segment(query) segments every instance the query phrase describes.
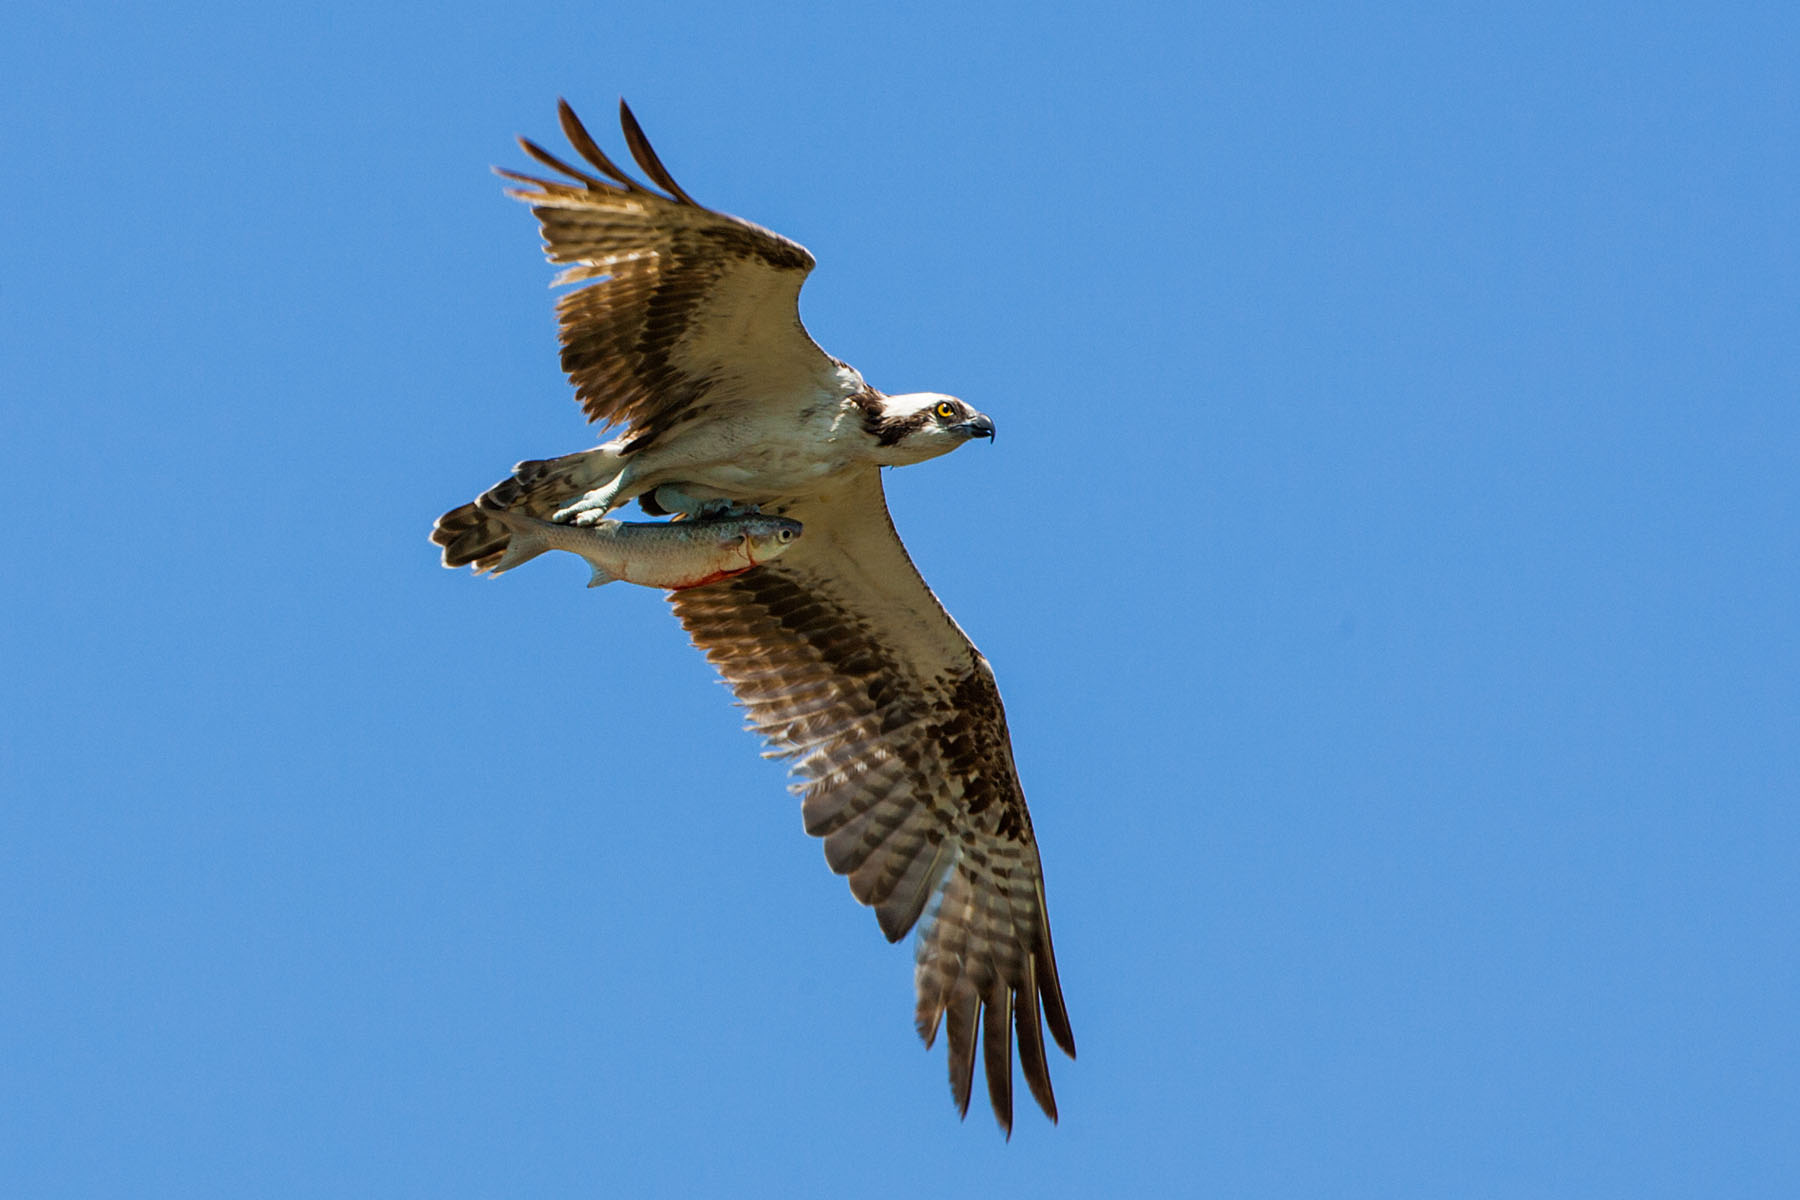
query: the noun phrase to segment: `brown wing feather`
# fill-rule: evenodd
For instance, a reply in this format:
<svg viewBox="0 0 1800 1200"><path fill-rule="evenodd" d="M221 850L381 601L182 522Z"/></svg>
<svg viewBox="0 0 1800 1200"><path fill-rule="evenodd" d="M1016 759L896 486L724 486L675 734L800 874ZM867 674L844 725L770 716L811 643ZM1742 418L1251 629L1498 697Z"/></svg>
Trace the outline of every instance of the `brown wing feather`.
<svg viewBox="0 0 1800 1200"><path fill-rule="evenodd" d="M812 342L798 316L798 293L814 261L804 247L749 222L699 206L675 182L624 105L620 113L629 148L637 162L669 196L643 186L607 157L566 103L559 102L559 120L574 149L601 174L581 170L527 139L520 142L530 156L565 178L549 179L503 170L499 173L524 185L508 192L531 205L541 227L549 260L566 266L555 282L583 284L559 300L562 363L590 420L630 427L636 449L702 408L713 415L733 405L810 404L820 391L842 390L842 366Z"/></svg>
<svg viewBox="0 0 1800 1200"><path fill-rule="evenodd" d="M857 900L874 907L885 935L896 941L924 917L918 944L916 1021L928 1046L945 1018L953 1099L966 1112L979 1040L995 1115L1010 1132L1012 1047L1016 1028L1021 1067L1031 1092L1048 1115L1056 1116L1040 1021L1072 1058L1074 1045L1056 974L1037 848L1013 761L999 694L986 661L939 605L912 565L890 523L877 473L870 468L837 494L780 506L806 526L805 536L781 559L735 579L672 594L673 607L695 641L734 689L752 727L769 741L772 753L790 758L808 832L823 839L828 865L846 876Z"/></svg>
<svg viewBox="0 0 1800 1200"><path fill-rule="evenodd" d="M700 207L675 181L660 160L628 105L621 98L620 105L620 116L622 129L634 159L650 178L675 198L689 205Z"/></svg>

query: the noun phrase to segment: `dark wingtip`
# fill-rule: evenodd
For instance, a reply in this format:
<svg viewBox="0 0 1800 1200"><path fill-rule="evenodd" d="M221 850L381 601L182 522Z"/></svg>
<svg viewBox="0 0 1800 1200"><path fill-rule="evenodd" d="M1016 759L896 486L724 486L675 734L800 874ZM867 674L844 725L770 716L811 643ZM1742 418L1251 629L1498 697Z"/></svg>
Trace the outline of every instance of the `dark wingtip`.
<svg viewBox="0 0 1800 1200"><path fill-rule="evenodd" d="M679 201L696 208L703 207L677 184L657 155L625 100L620 98L620 121L628 146L635 161L650 179Z"/></svg>
<svg viewBox="0 0 1800 1200"><path fill-rule="evenodd" d="M520 146L528 155L540 163L579 181L591 190L609 190L611 185L556 156L531 139L520 136L518 140Z"/></svg>
<svg viewBox="0 0 1800 1200"><path fill-rule="evenodd" d="M598 145L567 101L559 97L558 102L559 123L567 139L580 155L615 183L629 191L642 193L647 190L612 161Z"/></svg>

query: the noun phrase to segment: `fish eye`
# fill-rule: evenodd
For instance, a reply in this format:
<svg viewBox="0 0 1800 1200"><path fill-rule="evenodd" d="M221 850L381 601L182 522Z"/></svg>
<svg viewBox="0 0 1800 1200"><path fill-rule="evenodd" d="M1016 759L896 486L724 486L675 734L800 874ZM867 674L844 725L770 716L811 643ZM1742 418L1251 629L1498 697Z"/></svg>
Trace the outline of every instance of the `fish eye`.
<svg viewBox="0 0 1800 1200"><path fill-rule="evenodd" d="M950 401L941 401L934 407L934 412L940 419L949 420L957 416L957 409Z"/></svg>
<svg viewBox="0 0 1800 1200"><path fill-rule="evenodd" d="M777 540L782 543L787 543L793 541L793 530L786 528L781 528L777 533Z"/></svg>

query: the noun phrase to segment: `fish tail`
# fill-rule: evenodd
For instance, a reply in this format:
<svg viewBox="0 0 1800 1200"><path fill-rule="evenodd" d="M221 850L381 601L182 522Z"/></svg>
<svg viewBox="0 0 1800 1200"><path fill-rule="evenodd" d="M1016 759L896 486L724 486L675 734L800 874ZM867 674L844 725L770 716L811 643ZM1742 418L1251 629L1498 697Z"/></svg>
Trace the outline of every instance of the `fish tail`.
<svg viewBox="0 0 1800 1200"><path fill-rule="evenodd" d="M503 573L535 558L552 548L536 520L504 509L488 509L488 515L505 528L508 534L503 553L490 569L493 574Z"/></svg>

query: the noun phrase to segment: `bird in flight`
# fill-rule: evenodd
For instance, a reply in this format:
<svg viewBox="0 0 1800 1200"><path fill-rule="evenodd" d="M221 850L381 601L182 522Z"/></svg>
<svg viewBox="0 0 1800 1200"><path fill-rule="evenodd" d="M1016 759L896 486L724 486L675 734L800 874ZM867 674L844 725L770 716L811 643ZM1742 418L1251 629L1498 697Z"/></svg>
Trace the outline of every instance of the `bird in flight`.
<svg viewBox="0 0 1800 1200"><path fill-rule="evenodd" d="M966 1116L979 1045L992 1110L1011 1134L1014 1042L1024 1080L1043 1112L1056 1120L1043 1026L1070 1058L1076 1053L1053 954L1040 861L992 668L921 578L894 530L879 469L922 462L994 433L992 420L955 397L934 393L885 395L812 341L798 317L798 293L815 260L804 247L764 228L700 205L672 179L623 101L619 109L626 144L651 188L606 156L565 101L558 104L562 130L586 166L573 165L526 138L519 143L554 179L501 170L539 220L549 260L565 267L556 283L578 285L559 300L561 360L587 416L616 436L594 449L523 464L476 500L443 514L432 533L446 566L500 567L522 518L589 527L632 499L651 514L708 520L760 512L800 522L805 534L754 570L668 593L678 619L730 686L772 755L788 759L807 832L822 839L827 861L894 942L917 926L915 1025L928 1048L944 1030L953 1100Z"/></svg>

